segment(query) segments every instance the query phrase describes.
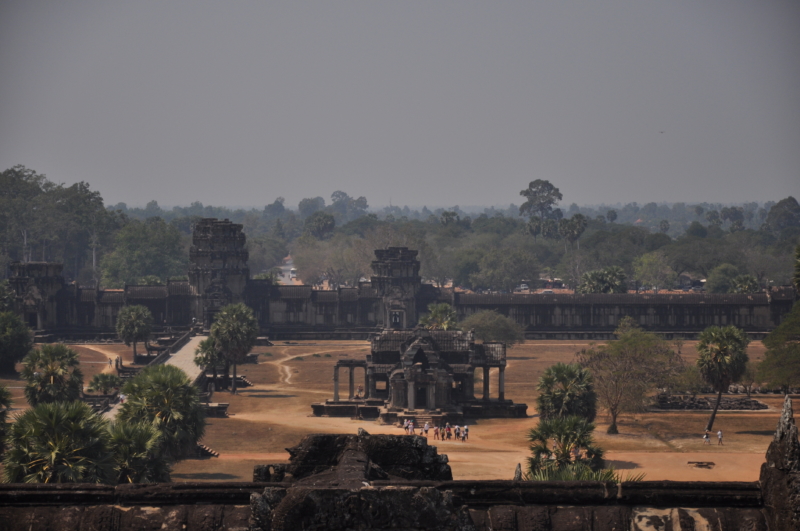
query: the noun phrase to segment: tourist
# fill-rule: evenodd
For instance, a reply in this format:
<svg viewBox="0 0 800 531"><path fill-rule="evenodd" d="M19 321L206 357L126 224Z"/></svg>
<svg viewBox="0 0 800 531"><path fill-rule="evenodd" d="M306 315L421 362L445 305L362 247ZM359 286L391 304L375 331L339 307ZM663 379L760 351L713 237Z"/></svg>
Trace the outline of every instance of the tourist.
<svg viewBox="0 0 800 531"><path fill-rule="evenodd" d="M447 423L445 428L446 438L448 440L450 440L452 435L451 430L449 423Z"/></svg>
<svg viewBox="0 0 800 531"><path fill-rule="evenodd" d="M459 440L460 438L460 429L458 425L456 425L455 427L454 425L454 430L455 440Z"/></svg>
<svg viewBox="0 0 800 531"><path fill-rule="evenodd" d="M709 431L707 430L705 430L705 432L703 436L703 445L709 444L710 446Z"/></svg>
<svg viewBox="0 0 800 531"><path fill-rule="evenodd" d="M409 429L410 435L415 435L415 428L413 420L410 420L409 423Z"/></svg>
<svg viewBox="0 0 800 531"><path fill-rule="evenodd" d="M718 440L718 445L723 445L723 434L721 430L719 430L717 434Z"/></svg>
<svg viewBox="0 0 800 531"><path fill-rule="evenodd" d="M403 424L403 428L406 434L408 434L408 431L409 419L405 419Z"/></svg>
<svg viewBox="0 0 800 531"><path fill-rule="evenodd" d="M428 422L425 422L423 429L425 438L426 437L428 437L428 433L430 428L430 426Z"/></svg>
<svg viewBox="0 0 800 531"><path fill-rule="evenodd" d="M469 430L467 425L465 425L462 430L464 441L465 441L468 439L469 435Z"/></svg>
<svg viewBox="0 0 800 531"><path fill-rule="evenodd" d="M439 426L434 426L434 440L440 440L439 434L440 436L440 430Z"/></svg>

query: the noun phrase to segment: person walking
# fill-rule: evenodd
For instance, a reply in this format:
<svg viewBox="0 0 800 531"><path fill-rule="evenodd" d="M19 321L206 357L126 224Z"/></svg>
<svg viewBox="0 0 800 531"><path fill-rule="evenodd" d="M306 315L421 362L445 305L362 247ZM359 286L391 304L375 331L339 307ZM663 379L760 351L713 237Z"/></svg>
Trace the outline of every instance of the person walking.
<svg viewBox="0 0 800 531"><path fill-rule="evenodd" d="M427 422L426 421L423 427L424 435L427 439L430 426L428 422Z"/></svg>
<svg viewBox="0 0 800 531"><path fill-rule="evenodd" d="M463 436L464 441L466 441L468 439L469 435L469 429L467 425L464 425L462 430Z"/></svg>
<svg viewBox="0 0 800 531"><path fill-rule="evenodd" d="M440 440L440 430L439 426L434 426L434 440Z"/></svg>
<svg viewBox="0 0 800 531"><path fill-rule="evenodd" d="M708 430L705 430L705 432L703 436L703 445L707 445L706 444L710 445L709 432Z"/></svg>
<svg viewBox="0 0 800 531"><path fill-rule="evenodd" d="M718 440L718 445L723 445L723 434L721 430L719 430L717 434Z"/></svg>
<svg viewBox="0 0 800 531"><path fill-rule="evenodd" d="M405 419L403 424L403 428L406 434L408 434L408 428L409 420L407 419Z"/></svg>

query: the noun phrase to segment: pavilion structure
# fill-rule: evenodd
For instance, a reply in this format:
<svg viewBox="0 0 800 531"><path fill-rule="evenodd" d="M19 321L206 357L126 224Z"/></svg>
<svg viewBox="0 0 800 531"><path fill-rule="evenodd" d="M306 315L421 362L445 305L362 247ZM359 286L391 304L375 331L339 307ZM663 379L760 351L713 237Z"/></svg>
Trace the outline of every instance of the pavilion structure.
<svg viewBox="0 0 800 531"><path fill-rule="evenodd" d="M473 332L429 330L416 328L411 330L385 330L371 339L371 352L362 360L353 359L338 360L333 369L333 398L311 406L314 414L320 416L343 416L363 418L378 418L386 423L400 422L407 418L423 423L463 422L464 417L526 417L526 404L515 404L505 397L506 348L504 343L475 343ZM346 398L342 396L340 386L340 371L343 367L348 370L348 392ZM363 370L363 393L356 390L356 369ZM476 381L481 382L482 392L480 397L475 396ZM492 369L497 369L495 387L491 383Z"/></svg>

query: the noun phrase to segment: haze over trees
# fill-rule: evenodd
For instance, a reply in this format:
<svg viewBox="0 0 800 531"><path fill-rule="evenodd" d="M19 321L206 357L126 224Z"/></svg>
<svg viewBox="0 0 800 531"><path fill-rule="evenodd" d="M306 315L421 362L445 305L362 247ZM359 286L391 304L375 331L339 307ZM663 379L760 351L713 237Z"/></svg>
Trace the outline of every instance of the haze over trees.
<svg viewBox="0 0 800 531"><path fill-rule="evenodd" d="M289 205L278 196L262 208L232 209L198 203L166 209L154 201L139 209L124 204L104 205L101 195L84 182L65 187L22 165L0 172L0 265L6 275L8 262L43 260L63 263L65 279L85 285L115 287L138 283L164 283L173 278L185 278L192 224L202 217L227 218L245 226L252 274L269 273L289 252L294 257L299 276L305 283L333 287L357 286L362 279L369 279L374 249L397 245L419 249L423 279L441 286L455 285L474 290L510 291L525 280L535 290L540 275L559 279L576 288L586 274L618 266L625 275L627 288L642 286L670 288L678 279L686 285L709 277L720 266L727 265L720 273L736 271L729 281L711 284L717 289L742 290L743 283L731 280L744 275L755 279L760 289L791 282L794 249L800 237L800 206L792 196L775 202L728 205L709 203L659 203L579 206L574 203L566 207L557 182L535 179L520 193L521 205L468 210L455 205L445 208L393 206L370 210L367 199L336 190L329 198L312 193L296 205Z"/></svg>

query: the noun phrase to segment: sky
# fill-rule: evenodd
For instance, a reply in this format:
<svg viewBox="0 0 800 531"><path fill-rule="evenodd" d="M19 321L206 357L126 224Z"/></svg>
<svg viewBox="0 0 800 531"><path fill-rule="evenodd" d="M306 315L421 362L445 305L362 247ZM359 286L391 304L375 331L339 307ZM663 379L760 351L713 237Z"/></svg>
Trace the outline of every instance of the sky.
<svg viewBox="0 0 800 531"><path fill-rule="evenodd" d="M775 0L437 1L214 1L0 0L0 170L21 164L61 183L87 182L111 204L142 206L153 198L166 207L199 201L218 206L263 206L282 196L293 209L303 197L325 197L337 190L368 199L370 206L519 205L521 191L533 179L548 179L563 192L563 205L638 202L737 202L777 200L800 192L800 2Z"/></svg>

